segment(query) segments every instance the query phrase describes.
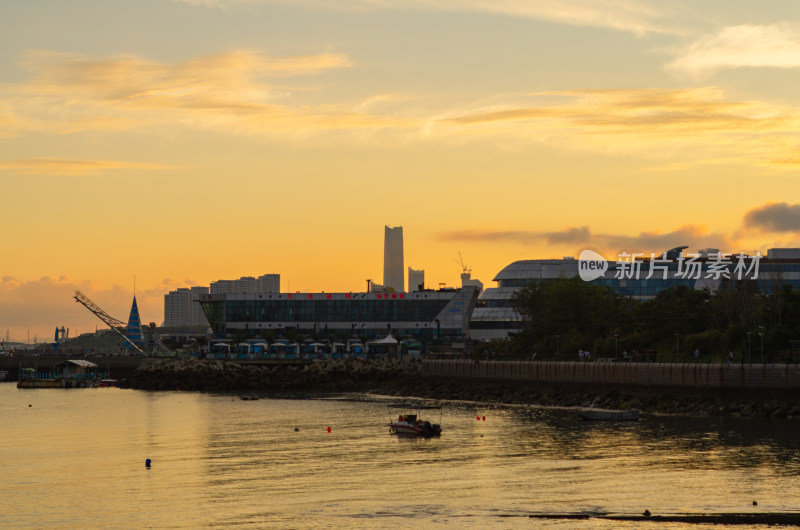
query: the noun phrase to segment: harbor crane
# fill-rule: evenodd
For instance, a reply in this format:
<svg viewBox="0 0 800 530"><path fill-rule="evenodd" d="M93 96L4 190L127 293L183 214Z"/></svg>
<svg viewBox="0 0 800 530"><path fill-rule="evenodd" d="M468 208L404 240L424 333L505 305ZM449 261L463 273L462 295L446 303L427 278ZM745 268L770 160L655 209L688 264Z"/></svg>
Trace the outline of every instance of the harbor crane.
<svg viewBox="0 0 800 530"><path fill-rule="evenodd" d="M121 337L132 348L141 355L148 356L148 354L132 341L121 331L128 327L126 323L111 316L81 292L76 289L74 299L85 307L94 314ZM154 344L156 349L161 353L168 356L175 355L155 336Z"/></svg>

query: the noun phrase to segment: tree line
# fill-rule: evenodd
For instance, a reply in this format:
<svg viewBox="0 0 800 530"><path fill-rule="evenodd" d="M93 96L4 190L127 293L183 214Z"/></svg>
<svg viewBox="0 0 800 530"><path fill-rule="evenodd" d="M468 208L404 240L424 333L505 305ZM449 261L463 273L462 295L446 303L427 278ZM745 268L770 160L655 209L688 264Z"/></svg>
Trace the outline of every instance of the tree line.
<svg viewBox="0 0 800 530"><path fill-rule="evenodd" d="M708 289L698 290L681 285L662 290L652 300L640 301L619 294L609 287L592 284L575 277L528 283L515 296L512 303L523 319L522 331L509 339L509 352L520 358L527 358L535 352L537 359L577 360L578 350L590 351L591 359L608 358L620 360L624 357L667 362L692 362L697 351L701 362L725 361L732 352L736 362L762 362L781 362L800 361L800 291L787 284L780 284L767 293L760 292L754 281L737 282L713 292Z"/></svg>

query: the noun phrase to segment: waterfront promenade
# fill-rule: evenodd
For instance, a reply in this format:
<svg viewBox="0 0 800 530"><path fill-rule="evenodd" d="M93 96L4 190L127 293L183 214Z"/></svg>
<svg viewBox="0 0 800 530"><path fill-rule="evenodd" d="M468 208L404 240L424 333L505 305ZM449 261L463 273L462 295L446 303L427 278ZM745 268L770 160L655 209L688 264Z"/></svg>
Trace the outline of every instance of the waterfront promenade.
<svg viewBox="0 0 800 530"><path fill-rule="evenodd" d="M683 363L580 362L439 360L425 360L422 364L422 374L427 377L458 379L474 379L539 383L603 385L645 388L649 387L695 389L789 390L800 390L800 364Z"/></svg>

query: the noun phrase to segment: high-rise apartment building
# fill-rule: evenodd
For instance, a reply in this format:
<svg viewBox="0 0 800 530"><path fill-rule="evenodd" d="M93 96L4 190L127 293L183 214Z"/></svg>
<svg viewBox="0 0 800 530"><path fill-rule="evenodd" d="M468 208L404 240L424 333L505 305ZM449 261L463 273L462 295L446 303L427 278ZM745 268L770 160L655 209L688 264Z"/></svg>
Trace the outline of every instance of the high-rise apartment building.
<svg viewBox="0 0 800 530"><path fill-rule="evenodd" d="M424 270L416 270L408 266L408 292L415 292L424 289Z"/></svg>
<svg viewBox="0 0 800 530"><path fill-rule="evenodd" d="M383 284L385 288L394 290L396 292L405 292L404 272L403 231L403 227L393 227L385 226L384 255L384 269Z"/></svg>
<svg viewBox="0 0 800 530"><path fill-rule="evenodd" d="M257 278L253 277L242 277L236 280L220 280L211 283L210 287L202 287L180 288L164 295L164 326L172 327L181 326L199 326L208 325L208 321L198 302L203 295L216 294L247 294L280 293L280 274L265 274Z"/></svg>
<svg viewBox="0 0 800 530"><path fill-rule="evenodd" d="M180 288L165 295L164 316L164 326L200 326L209 324L198 302L202 295L209 295L209 287L196 286L189 288Z"/></svg>
<svg viewBox="0 0 800 530"><path fill-rule="evenodd" d="M237 280L219 280L210 284L210 294L247 294L270 293L280 293L280 274L266 274L257 278L251 277L242 277Z"/></svg>
<svg viewBox="0 0 800 530"><path fill-rule="evenodd" d="M258 277L257 282L257 288L259 293L280 293L280 274L266 274Z"/></svg>

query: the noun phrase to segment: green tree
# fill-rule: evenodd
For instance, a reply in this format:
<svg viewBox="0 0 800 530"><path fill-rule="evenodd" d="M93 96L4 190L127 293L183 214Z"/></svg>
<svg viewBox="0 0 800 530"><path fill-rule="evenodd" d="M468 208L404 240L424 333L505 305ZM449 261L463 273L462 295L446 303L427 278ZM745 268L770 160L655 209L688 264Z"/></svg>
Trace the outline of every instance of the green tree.
<svg viewBox="0 0 800 530"><path fill-rule="evenodd" d="M535 351L552 352L557 348L564 352L570 352L579 348L593 349L596 353L599 347L606 356L614 351L614 334L618 335L629 328L631 320L632 301L615 293L610 287L591 284L576 277L529 283L518 292L513 301L515 307L523 318L523 332L515 339L519 347ZM555 345L557 335L559 346Z"/></svg>

